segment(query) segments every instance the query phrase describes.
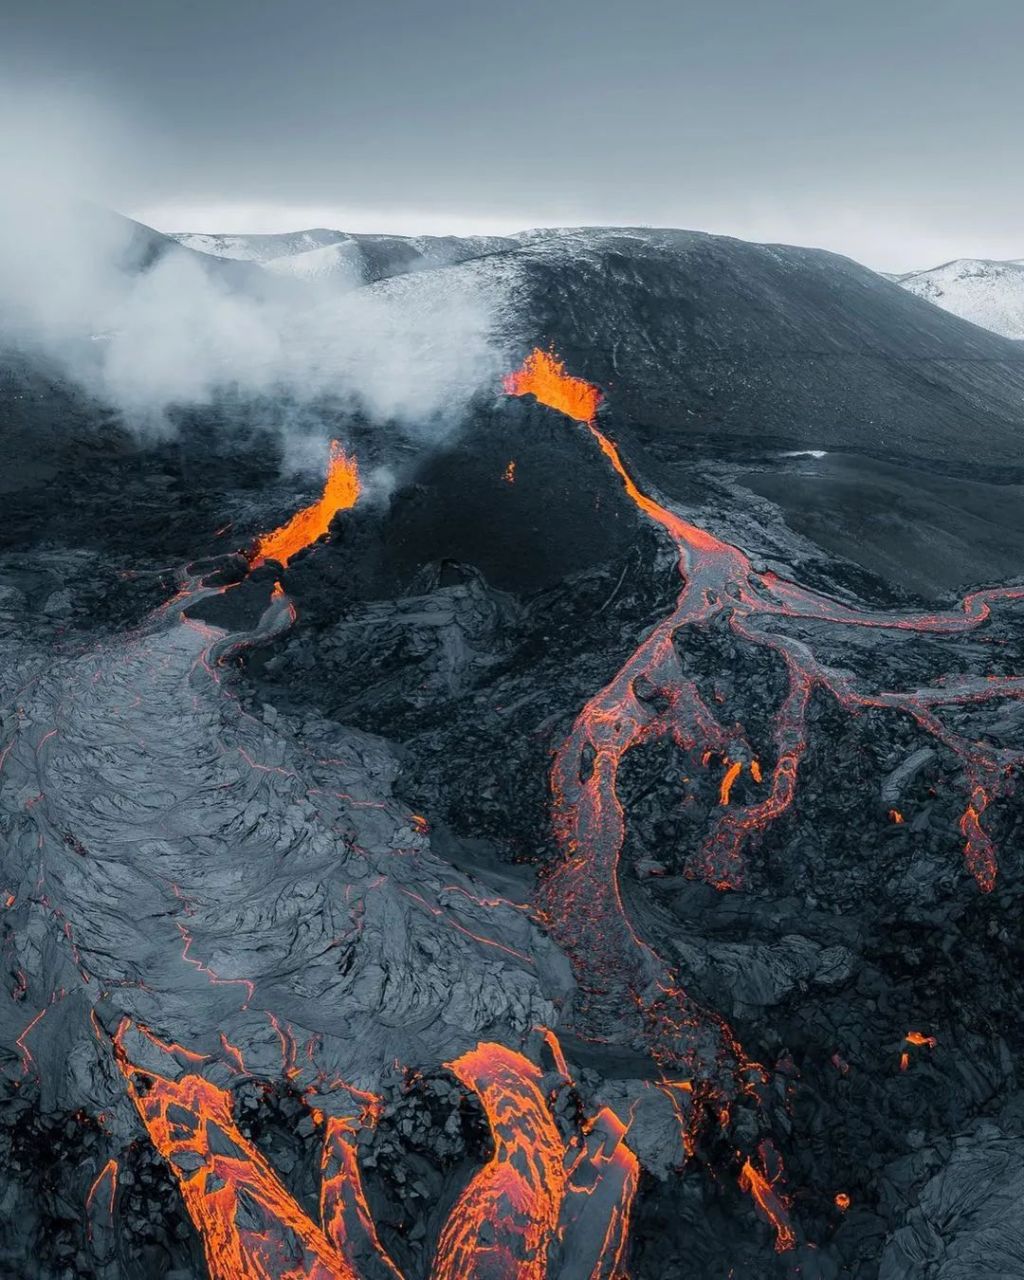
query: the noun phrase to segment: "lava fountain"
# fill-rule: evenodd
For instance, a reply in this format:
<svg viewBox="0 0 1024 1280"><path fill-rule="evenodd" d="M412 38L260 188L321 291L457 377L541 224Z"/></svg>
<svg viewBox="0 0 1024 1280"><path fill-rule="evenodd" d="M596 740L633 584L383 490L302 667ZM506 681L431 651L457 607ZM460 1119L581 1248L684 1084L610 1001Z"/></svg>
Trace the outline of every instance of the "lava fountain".
<svg viewBox="0 0 1024 1280"><path fill-rule="evenodd" d="M339 442L333 441L330 447L327 473L321 497L314 503L299 511L280 527L259 537L252 564L258 566L269 560L274 560L285 566L296 553L312 543L327 532L336 513L354 506L361 491L357 458L347 453Z"/></svg>

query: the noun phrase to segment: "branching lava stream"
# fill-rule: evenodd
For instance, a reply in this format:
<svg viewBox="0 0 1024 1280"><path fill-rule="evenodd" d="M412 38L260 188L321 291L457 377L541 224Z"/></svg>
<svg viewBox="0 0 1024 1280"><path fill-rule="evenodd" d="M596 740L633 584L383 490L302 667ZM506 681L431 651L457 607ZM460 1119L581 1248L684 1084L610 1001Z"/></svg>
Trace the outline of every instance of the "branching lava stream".
<svg viewBox="0 0 1024 1280"><path fill-rule="evenodd" d="M951 677L938 687L906 691L862 691L851 675L826 669L802 641L762 629L761 620L781 616L810 619L845 627L886 628L938 634L964 632L983 623L995 604L1024 598L1024 587L974 591L953 612L907 616L851 608L753 567L744 552L693 525L640 489L613 443L596 424L601 390L568 374L557 356L536 348L503 383L510 395L528 395L586 425L635 506L667 532L677 548L682 586L674 611L654 627L614 678L588 701L556 755L551 774L554 830L561 857L542 882L539 906L555 938L570 956L582 993L579 1016L585 1026L617 1027L621 1036L647 1048L685 1109L686 1149L693 1151L699 1126L711 1115L728 1134L731 1101L743 1094L757 1102L768 1076L760 1065L747 1059L723 1018L698 1005L679 985L670 967L635 931L620 895L619 862L625 836L625 816L618 789L619 766L632 748L669 736L684 752L723 763L720 799L702 847L688 856L687 873L723 890L741 889L746 881L744 846L751 835L768 827L791 806L807 744L806 715L812 691L825 689L848 711L885 707L906 715L959 759L968 782L960 824L967 866L983 893L993 889L997 872L995 851L981 821L986 810L1008 787L1010 770L1021 765L1021 754L967 739L945 726L938 713L948 707L1024 695L1024 677ZM722 614L736 636L783 659L789 684L773 722L774 767L764 770L765 799L751 805L731 804L730 789L745 761L758 781L762 771L739 727L725 729L682 668L675 646L678 631L707 623ZM752 1150L736 1150L736 1175L775 1232L778 1251L797 1242L783 1191L781 1163L767 1137ZM679 1077L690 1085L681 1094Z"/></svg>

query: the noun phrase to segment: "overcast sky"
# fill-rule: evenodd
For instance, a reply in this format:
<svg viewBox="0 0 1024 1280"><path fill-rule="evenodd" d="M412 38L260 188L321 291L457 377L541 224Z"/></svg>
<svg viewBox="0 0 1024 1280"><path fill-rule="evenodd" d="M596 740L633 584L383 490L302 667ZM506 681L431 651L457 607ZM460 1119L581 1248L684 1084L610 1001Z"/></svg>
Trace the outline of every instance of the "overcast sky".
<svg viewBox="0 0 1024 1280"><path fill-rule="evenodd" d="M102 144L88 176L104 199L163 230L252 231L326 225L354 231L467 232L580 222L667 225L834 248L884 270L923 267L954 256L1024 257L1024 0L525 0L500 5L486 0L290 0L0 0L0 73L37 118L67 122L72 152ZM61 149L40 134L39 151L61 164Z"/></svg>

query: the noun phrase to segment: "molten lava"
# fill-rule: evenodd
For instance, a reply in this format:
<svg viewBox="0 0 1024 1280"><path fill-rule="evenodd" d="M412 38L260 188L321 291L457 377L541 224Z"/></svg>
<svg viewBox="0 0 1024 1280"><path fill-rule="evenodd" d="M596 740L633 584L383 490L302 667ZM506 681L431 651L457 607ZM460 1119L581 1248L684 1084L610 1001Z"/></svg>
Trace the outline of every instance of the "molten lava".
<svg viewBox="0 0 1024 1280"><path fill-rule="evenodd" d="M312 543L327 532L334 516L337 512L354 506L361 492L357 459L347 454L342 446L336 441L331 443L324 489L319 500L296 513L288 522L271 532L259 537L253 562L254 567L272 559L285 566L296 553Z"/></svg>
<svg viewBox="0 0 1024 1280"><path fill-rule="evenodd" d="M598 388L582 379L566 375L564 363L553 354L536 348L525 360L520 369L505 376L503 380L504 390L511 395L533 394L538 400L580 422L590 422L595 416L602 397Z"/></svg>
<svg viewBox="0 0 1024 1280"><path fill-rule="evenodd" d="M544 1280L547 1273L547 1252L554 1234L565 1189L564 1145L540 1090L541 1071L515 1052L496 1044L483 1044L448 1065L461 1082L480 1097L496 1146L489 1164L475 1176L457 1203L441 1235L432 1280L469 1280L473 1277L506 1277L510 1280Z"/></svg>
<svg viewBox="0 0 1024 1280"><path fill-rule="evenodd" d="M240 1277L307 1277L311 1280L359 1280L358 1272L343 1252L345 1242L332 1241L320 1227L311 1222L274 1173L264 1156L239 1130L234 1119L231 1095L190 1070L176 1079L139 1068L130 1059L124 1043L132 1024L123 1021L114 1039L115 1058L127 1082L130 1095L153 1143L175 1173L188 1212L201 1235L211 1280L236 1280Z"/></svg>
<svg viewBox="0 0 1024 1280"><path fill-rule="evenodd" d="M317 1100L349 1114L327 1114L313 1107L314 1122L325 1127L318 1224L311 1219L286 1189L261 1152L241 1132L234 1118L231 1094L202 1076L208 1059L179 1045L168 1044L125 1018L112 1039L114 1057L149 1136L175 1174L189 1214L201 1235L211 1280L367 1280L402 1280L402 1275L381 1242L364 1192L358 1158L358 1138L378 1122L379 1099L338 1082ZM460 1196L441 1232L430 1280L546 1280L551 1250L562 1247L592 1280L619 1280L640 1166L624 1141L627 1126L604 1107L585 1130L584 1140L567 1148L543 1094L541 1070L520 1053L497 1044L483 1042L448 1066L465 1087L479 1098L490 1126L495 1151ZM93 1183L90 1203L106 1185L112 1205L116 1187L116 1165L112 1160ZM166 1060L168 1074L135 1064L128 1042L149 1056L155 1051ZM557 1040L548 1032L556 1060L565 1063Z"/></svg>
<svg viewBox="0 0 1024 1280"><path fill-rule="evenodd" d="M963 766L970 798L960 821L967 867L983 891L993 888L996 873L994 850L980 822L987 805L1006 788L1010 769L1024 764L1024 755L968 740L946 726L936 710L1003 697L1024 698L1024 678L968 676L914 692L863 692L850 675L825 669L805 645L758 623L759 618L792 617L848 626L955 634L983 624L995 604L1024 598L1024 587L996 588L972 593L950 614L892 615L847 607L768 572L757 572L744 552L684 520L638 487L613 443L596 425L601 390L567 374L561 360L536 348L502 384L510 395L533 394L540 402L585 424L636 507L666 531L676 545L682 586L674 611L653 628L614 678L588 701L556 755L551 774L555 836L563 857L547 873L540 890L540 911L573 965L582 995L579 1015L598 1034L618 1026L623 1037L644 1036L654 1059L664 1073L694 1081L694 1105L683 1140L692 1151L701 1111L716 1116L723 1130L730 1124L731 1098L744 1093L760 1106L767 1073L745 1056L723 1019L699 1006L680 988L669 966L637 935L626 910L617 883L626 817L618 791L618 771L625 755L634 747L666 736L705 765L715 755L728 762L707 836L687 862L687 873L725 891L745 884L745 844L791 807L807 745L807 711L814 688L824 689L851 713L884 707L906 715L940 742ZM745 759L754 757L741 726L722 726L680 664L675 633L721 615L739 639L780 656L788 672L788 686L774 719L775 765L766 776L769 794L755 804L731 804L731 790L743 767L727 756L739 746ZM739 1158L738 1179L775 1231L779 1250L794 1245L777 1157L767 1139ZM750 775L761 783L761 764Z"/></svg>
<svg viewBox="0 0 1024 1280"><path fill-rule="evenodd" d="M905 1037L905 1041L910 1044L919 1047L925 1047L934 1048L937 1043L936 1037L932 1036L916 1031L909 1031Z"/></svg>
<svg viewBox="0 0 1024 1280"><path fill-rule="evenodd" d="M721 781L719 793L719 804L724 805L729 805L732 786L742 770L742 762L736 761L728 765L726 772Z"/></svg>

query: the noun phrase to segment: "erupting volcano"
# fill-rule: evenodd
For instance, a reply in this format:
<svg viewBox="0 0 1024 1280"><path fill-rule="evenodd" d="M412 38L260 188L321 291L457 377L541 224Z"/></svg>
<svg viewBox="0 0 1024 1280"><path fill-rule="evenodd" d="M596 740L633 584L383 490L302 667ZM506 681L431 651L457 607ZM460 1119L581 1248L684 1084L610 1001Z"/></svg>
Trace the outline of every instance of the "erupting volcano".
<svg viewBox="0 0 1024 1280"><path fill-rule="evenodd" d="M947 876L959 911L990 909L1005 894L996 852L1024 753L1014 746L1024 689L995 633L1024 586L987 587L935 612L873 609L748 544L755 521L700 515L657 492L613 425L611 397L538 348L501 385L570 419L502 398L483 411L453 473L429 458L388 511L357 507L358 538L328 540L304 567L293 563L361 494L356 454L332 443L322 497L242 552L218 555L154 577L153 594L129 625L77 645L55 629L51 654L16 669L0 730L3 860L0 914L9 1001L2 1005L14 1115L35 1109L85 1153L67 1164L82 1215L82 1250L99 1276L204 1272L214 1280L608 1280L692 1273L732 1255L723 1222L743 1237L735 1277L838 1274L813 1261L835 1233L857 1230L878 1197L860 1173L875 1130L895 1122L863 1102L882 1087L912 1116L916 1090L937 1095L947 1060L977 1061L931 996L940 979L914 973L888 1008L880 981L843 997L878 1029L875 1059L829 1022L818 1040L770 1033L799 984L846 982L859 921L828 905L842 943L780 931L779 862L825 814L825 845L861 798L848 777L813 780L856 718L903 726L876 798L876 844L928 840L921 878ZM556 503L582 457L592 485L559 529L584 542L592 521L630 527L613 554L519 598L446 551L447 507L438 503L441 556L389 580L382 554L449 476L479 478L489 527L516 545ZM839 1166L816 1166L836 1119L827 1107L810 1144L796 1134L808 1096L848 1102L869 1135ZM935 675L954 640L970 643L974 674ZM670 1223L683 1223L672 1270L657 1251ZM728 681L723 647L736 667L749 658L753 679ZM845 663L853 638L870 646L871 663ZM792 910L810 912L815 886L808 875ZM916 965L921 933L893 946ZM897 647L932 639L926 660ZM805 1087L816 1056L826 1080ZM665 906L688 894L689 914Z"/></svg>
<svg viewBox="0 0 1024 1280"><path fill-rule="evenodd" d="M867 627L949 635L979 627L999 604L1024 598L1024 588L995 588L970 594L954 613L903 616L856 610L755 568L741 550L696 527L641 490L597 421L600 389L568 375L559 359L536 348L503 384L511 395L533 395L541 402L584 423L636 505L675 542L683 585L674 610L643 641L616 676L588 702L556 755L551 775L555 836L562 855L543 880L539 908L571 960L583 995L576 1014L581 1030L607 1035L609 1025L646 1044L671 1090L682 1076L689 1086L682 1114L691 1151L708 1115L728 1132L731 1101L741 1093L756 1099L767 1078L762 1066L747 1059L723 1019L698 1006L680 986L670 966L637 934L618 887L627 818L618 789L619 770L628 751L665 736L690 756L693 769L721 762L720 803L701 846L689 852L687 873L724 891L742 889L746 878L745 845L792 806L807 745L807 711L812 691L822 688L849 712L882 707L909 717L961 762L966 782L962 827L966 865L983 893L995 885L997 866L992 842L981 825L981 814L1008 789L1024 754L967 738L945 725L942 709L1024 696L1024 676L945 678L934 686L907 692L863 689L849 673L824 668L807 644L770 628L774 618L813 619L840 627ZM679 651L689 629L701 629L722 614L737 637L778 654L788 672L788 690L773 719L774 761L763 775L741 724L723 725L682 668ZM753 1151L736 1150L739 1180L776 1231L776 1249L787 1250L796 1242L772 1139L764 1136ZM745 761L764 788L764 797L750 804L731 803L731 786Z"/></svg>

